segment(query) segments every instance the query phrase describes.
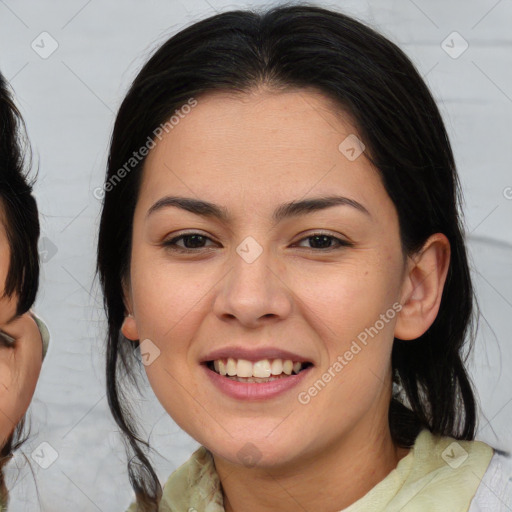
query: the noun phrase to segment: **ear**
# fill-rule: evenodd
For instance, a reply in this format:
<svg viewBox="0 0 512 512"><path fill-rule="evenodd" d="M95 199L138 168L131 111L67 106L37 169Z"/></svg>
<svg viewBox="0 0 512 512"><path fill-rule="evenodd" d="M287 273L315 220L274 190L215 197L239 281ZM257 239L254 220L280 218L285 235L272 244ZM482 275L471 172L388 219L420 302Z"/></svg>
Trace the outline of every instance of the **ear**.
<svg viewBox="0 0 512 512"><path fill-rule="evenodd" d="M395 337L404 340L410 340L418 338L427 331L434 321L438 313L443 291L450 262L450 243L446 236L440 232L430 236L421 249L408 259L408 266L402 287L401 300L402 308L399 313L395 327Z"/></svg>
<svg viewBox="0 0 512 512"><path fill-rule="evenodd" d="M124 279L122 279L123 299L125 306L125 317L121 329L122 334L128 339L135 341L139 339L138 329L137 328L135 319L133 316L133 305L131 291L131 287L129 283Z"/></svg>

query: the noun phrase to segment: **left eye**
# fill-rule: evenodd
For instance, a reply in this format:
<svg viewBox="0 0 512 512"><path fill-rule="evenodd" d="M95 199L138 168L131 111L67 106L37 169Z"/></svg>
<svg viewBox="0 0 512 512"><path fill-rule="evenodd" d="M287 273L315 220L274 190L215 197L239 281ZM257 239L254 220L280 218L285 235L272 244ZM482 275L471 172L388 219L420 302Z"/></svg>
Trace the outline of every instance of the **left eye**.
<svg viewBox="0 0 512 512"><path fill-rule="evenodd" d="M198 252L198 249L202 249L207 248L202 245L208 240L212 241L210 238L199 233L188 233L169 240L162 244L167 248L181 252ZM314 250L323 250L336 249L341 247L345 247L353 245L352 243L334 236L322 233L315 233L300 240L299 243L304 241L309 240L315 245L320 245L316 247L310 247ZM181 246L176 243L183 240L184 246ZM334 242L334 247L330 242Z"/></svg>
<svg viewBox="0 0 512 512"><path fill-rule="evenodd" d="M334 236L322 233L315 233L300 240L300 242L307 240L312 240L314 245L318 243L321 247L314 247L311 249L334 249L342 247L351 246L352 244L347 241ZM331 241L335 242L336 246L331 245Z"/></svg>

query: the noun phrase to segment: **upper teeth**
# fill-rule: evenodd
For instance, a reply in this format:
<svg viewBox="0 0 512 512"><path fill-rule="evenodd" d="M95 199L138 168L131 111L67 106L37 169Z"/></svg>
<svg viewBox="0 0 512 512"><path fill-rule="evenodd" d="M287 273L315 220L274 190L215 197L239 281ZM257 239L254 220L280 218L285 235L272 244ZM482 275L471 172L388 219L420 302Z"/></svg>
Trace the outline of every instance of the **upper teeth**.
<svg viewBox="0 0 512 512"><path fill-rule="evenodd" d="M242 359L226 358L228 359L219 359L214 361L214 365L215 371L223 375L243 377L252 377L265 378L274 375L281 375L283 372L288 375L292 375L292 371L298 374L302 367L302 363L289 360L275 359L271 361L267 359L260 360L254 363L250 361Z"/></svg>

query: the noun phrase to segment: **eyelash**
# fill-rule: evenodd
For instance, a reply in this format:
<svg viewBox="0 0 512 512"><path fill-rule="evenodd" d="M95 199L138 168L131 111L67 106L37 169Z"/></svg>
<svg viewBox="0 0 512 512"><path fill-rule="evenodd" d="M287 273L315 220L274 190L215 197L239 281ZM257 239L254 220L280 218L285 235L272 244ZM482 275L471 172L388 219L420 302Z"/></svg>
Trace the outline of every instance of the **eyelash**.
<svg viewBox="0 0 512 512"><path fill-rule="evenodd" d="M164 242L162 245L169 250L181 253L197 253L202 250L208 248L202 247L194 249L180 247L176 245L176 241L189 237L198 235L207 240L212 240L208 237L198 232L189 232ZM310 248L311 251L318 252L328 252L346 247L352 247L354 244L350 242L326 233L317 232L300 239L297 243L307 240L316 236L323 236L336 241L338 245L337 247L329 247L325 249Z"/></svg>

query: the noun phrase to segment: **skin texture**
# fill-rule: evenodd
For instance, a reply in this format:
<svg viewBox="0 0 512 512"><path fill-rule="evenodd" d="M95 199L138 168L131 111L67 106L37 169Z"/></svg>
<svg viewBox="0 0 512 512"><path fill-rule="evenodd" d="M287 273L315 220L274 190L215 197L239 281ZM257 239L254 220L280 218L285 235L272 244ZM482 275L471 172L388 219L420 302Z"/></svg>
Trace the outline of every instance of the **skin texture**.
<svg viewBox="0 0 512 512"><path fill-rule="evenodd" d="M10 298L4 296L0 298L0 329L16 340L12 346L0 338L0 444L3 446L28 408L33 395L40 372L42 363L42 340L37 324L29 313L16 317L17 294ZM0 272L1 294L3 295L10 259L10 251L4 225L3 209L0 220Z"/></svg>
<svg viewBox="0 0 512 512"><path fill-rule="evenodd" d="M141 189L134 216L130 275L124 284L127 315L121 331L128 339L151 340L161 353L146 369L150 384L165 409L182 428L212 452L222 484L227 512L274 510L277 502L280 511L311 510L341 510L358 499L389 473L408 451L393 445L387 419L391 390L391 351L394 337L414 340L429 328L437 313L449 262L449 241L441 234L433 235L418 254L409 257L401 252L397 212L375 169L363 155L351 162L337 147L350 134L358 134L349 117L312 89L278 92L262 89L238 96L218 92L198 98L198 105L155 146L146 160ZM315 365L300 387L274 398L250 403L225 396L211 384L199 362L213 349L238 345L249 347L276 346L307 358ZM305 406L296 397L319 379L365 328L369 328L398 301L404 308ZM271 214L280 203L335 194L360 202L369 214L344 204L274 223ZM173 206L146 216L151 206L167 194L202 199L224 206L232 217L229 223L198 216ZM182 254L161 244L187 232L197 232L208 237L194 254ZM260 257L248 264L235 250L250 235L263 248ZM354 246L325 249L308 238L318 231L351 242ZM258 454L255 467L245 466L238 455L247 442L255 446ZM187 240L180 239L177 246L186 247Z"/></svg>

